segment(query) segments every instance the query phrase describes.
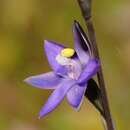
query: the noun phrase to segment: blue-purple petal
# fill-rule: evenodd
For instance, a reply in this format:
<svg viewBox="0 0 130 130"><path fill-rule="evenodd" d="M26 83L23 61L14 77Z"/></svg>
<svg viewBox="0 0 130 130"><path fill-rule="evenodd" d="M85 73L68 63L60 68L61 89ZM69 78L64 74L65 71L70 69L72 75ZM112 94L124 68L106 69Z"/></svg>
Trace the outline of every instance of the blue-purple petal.
<svg viewBox="0 0 130 130"><path fill-rule="evenodd" d="M57 55L59 55L62 49L66 48L65 47L59 44L52 41L49 41L45 40L44 45L45 52L48 59L48 61L51 67L55 72L63 75L67 73L67 69L63 66L59 64L56 60Z"/></svg>
<svg viewBox="0 0 130 130"><path fill-rule="evenodd" d="M64 80L59 86L56 90L53 91L53 92L46 103L41 110L39 116L39 118L43 117L55 109L61 102L64 98L69 89L75 84L75 81L71 80Z"/></svg>
<svg viewBox="0 0 130 130"><path fill-rule="evenodd" d="M67 99L70 105L76 109L77 110L79 110L80 107L84 98L84 96L87 86L87 84L84 84L83 87L82 87L78 85L74 85L67 93Z"/></svg>
<svg viewBox="0 0 130 130"><path fill-rule="evenodd" d="M24 80L25 82L35 87L43 89L53 89L57 88L57 86L61 83L63 79L59 76L57 75L53 72L50 72L42 74L36 76L32 76Z"/></svg>
<svg viewBox="0 0 130 130"><path fill-rule="evenodd" d="M99 60L95 59L91 59L91 61L90 59L87 65L84 69L79 78L78 81L79 84L84 84L85 83L97 73L99 69L100 65Z"/></svg>
<svg viewBox="0 0 130 130"><path fill-rule="evenodd" d="M91 51L90 44L87 37L84 32L79 23L75 21L74 23L73 30L74 35L75 49L78 56L82 64L85 65L87 64L91 56L92 51L91 53Z"/></svg>

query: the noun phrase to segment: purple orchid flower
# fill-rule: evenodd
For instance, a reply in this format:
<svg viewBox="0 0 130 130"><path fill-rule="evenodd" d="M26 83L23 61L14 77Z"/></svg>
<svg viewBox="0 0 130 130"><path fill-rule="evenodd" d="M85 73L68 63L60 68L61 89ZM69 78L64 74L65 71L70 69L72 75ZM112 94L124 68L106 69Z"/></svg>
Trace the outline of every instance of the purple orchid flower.
<svg viewBox="0 0 130 130"><path fill-rule="evenodd" d="M83 100L85 92L87 88L87 84L88 80L94 76L97 72L99 68L100 64L99 65L99 60L94 58L90 47L89 42L86 36L78 22L75 21L73 27L74 38L75 46L75 50L65 47L64 46L54 42L46 40L44 44L44 48L50 65L53 71L35 76L32 76L26 79L25 78L25 82L35 87L43 89L54 89L54 91L53 92L44 106L41 110L39 116L40 118L43 117L55 109L61 102L64 98L66 96L69 103L72 107L78 110L79 110L81 104Z"/></svg>

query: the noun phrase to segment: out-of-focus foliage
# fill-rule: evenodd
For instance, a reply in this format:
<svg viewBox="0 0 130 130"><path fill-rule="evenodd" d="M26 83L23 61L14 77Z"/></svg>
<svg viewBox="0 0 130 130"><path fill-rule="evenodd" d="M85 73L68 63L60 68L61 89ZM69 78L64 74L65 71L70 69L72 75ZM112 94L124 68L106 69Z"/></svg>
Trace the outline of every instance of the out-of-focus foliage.
<svg viewBox="0 0 130 130"><path fill-rule="evenodd" d="M68 0L0 0L0 130L40 130L42 129L49 130L99 130L103 129L99 113L97 113L93 106L86 100L84 102L80 112L75 112L66 102L66 100L52 113L42 120L38 120L37 116L40 109L46 100L50 93L50 92L37 89L23 83L23 79L31 75L35 75L44 72L49 71L50 69L43 51L43 43L44 39L49 39L58 41L72 47L73 46L72 27L73 20L76 19L85 27L83 19L82 19L78 5L76 1ZM129 130L130 114L130 86L130 33L130 1L128 0L120 1L122 0L110 0L108 1L98 0L93 2L93 17L97 38L99 48L106 82L110 104L115 123L118 130Z"/></svg>

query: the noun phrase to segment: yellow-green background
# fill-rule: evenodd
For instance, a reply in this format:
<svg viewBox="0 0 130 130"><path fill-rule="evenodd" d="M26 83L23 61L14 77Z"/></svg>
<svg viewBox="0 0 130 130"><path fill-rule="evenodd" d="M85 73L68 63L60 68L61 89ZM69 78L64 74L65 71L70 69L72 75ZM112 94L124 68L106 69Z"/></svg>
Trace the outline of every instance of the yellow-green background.
<svg viewBox="0 0 130 130"><path fill-rule="evenodd" d="M81 108L80 112L75 112L68 104L66 100L52 113L41 120L38 120L38 112L47 99L51 92L34 88L24 83L23 81L26 77L50 71L50 69L43 51L43 43L44 39L48 39L63 43L72 47L73 43L72 25L74 19L78 20L82 25L85 28L84 22L81 16L79 8L76 0L0 0L0 130L103 130L102 123L99 114L91 104L86 99ZM93 7L93 19L95 27L100 54L102 59L103 67L111 109L114 118L115 124L118 130L129 130L130 116L130 0L111 0L107 1L103 0L94 0Z"/></svg>

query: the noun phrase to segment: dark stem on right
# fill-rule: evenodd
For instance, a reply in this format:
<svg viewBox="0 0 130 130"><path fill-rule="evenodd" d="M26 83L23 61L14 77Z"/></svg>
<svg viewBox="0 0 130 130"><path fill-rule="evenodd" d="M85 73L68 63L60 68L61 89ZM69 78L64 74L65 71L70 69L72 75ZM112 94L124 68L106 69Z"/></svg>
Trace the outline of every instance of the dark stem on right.
<svg viewBox="0 0 130 130"><path fill-rule="evenodd" d="M96 37L93 24L91 18L91 8L92 0L78 0L79 5L81 9L81 11L85 20L86 25L87 25L89 37L90 41L92 45L93 52L95 57L99 59L101 62L98 49L96 39ZM104 112L104 114L108 130L115 130L112 119L111 113L110 111L108 99L106 90L104 78L102 68L102 67L101 65L97 75L99 84L101 90L101 94L102 98L101 96L102 99L101 99Z"/></svg>

